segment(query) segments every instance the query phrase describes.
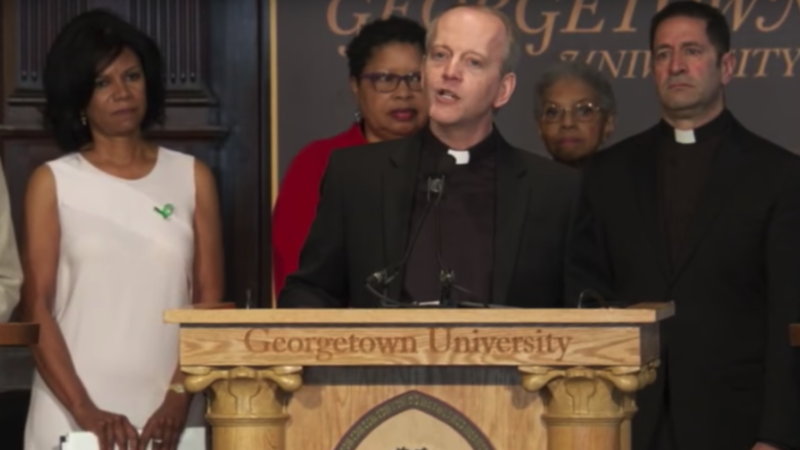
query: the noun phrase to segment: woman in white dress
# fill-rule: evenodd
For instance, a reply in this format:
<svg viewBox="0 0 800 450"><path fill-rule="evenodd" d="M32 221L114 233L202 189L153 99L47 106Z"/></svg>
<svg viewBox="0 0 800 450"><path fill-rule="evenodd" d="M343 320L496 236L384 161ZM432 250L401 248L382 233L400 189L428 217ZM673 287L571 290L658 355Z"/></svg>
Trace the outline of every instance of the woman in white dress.
<svg viewBox="0 0 800 450"><path fill-rule="evenodd" d="M25 432L25 450L57 450L61 436L81 430L95 433L103 450L134 448L174 449L187 421L191 398L180 389L183 377L178 367L178 329L163 323L163 311L196 303L219 303L223 295L222 247L216 186L209 168L191 156L159 147L142 136L143 129L162 121L165 95L161 57L155 43L141 31L110 13L96 10L77 17L60 32L47 57L43 77L46 96L45 121L66 155L37 168L30 179L25 201L22 307L27 319L41 324L40 344L32 348L37 368L33 384L31 405Z"/></svg>

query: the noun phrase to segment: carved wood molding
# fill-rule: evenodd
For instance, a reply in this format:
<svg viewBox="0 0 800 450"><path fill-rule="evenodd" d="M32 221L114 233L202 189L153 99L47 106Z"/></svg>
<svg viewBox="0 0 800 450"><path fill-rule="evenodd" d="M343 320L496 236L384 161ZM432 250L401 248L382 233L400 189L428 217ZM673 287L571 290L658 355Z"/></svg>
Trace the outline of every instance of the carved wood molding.
<svg viewBox="0 0 800 450"><path fill-rule="evenodd" d="M73 18L87 10L87 0L41 0L37 1L19 0L15 3L18 16L17 28L18 50L18 89L31 91L40 90L41 86L41 76L47 51L61 28Z"/></svg>
<svg viewBox="0 0 800 450"><path fill-rule="evenodd" d="M158 44L161 50L165 66L165 81L168 94L168 104L212 104L216 103L206 83L207 73L208 24L207 20L208 0L129 0L130 22L152 37Z"/></svg>
<svg viewBox="0 0 800 450"><path fill-rule="evenodd" d="M9 104L18 105L31 104L31 100L42 97L41 77L47 51L60 29L70 20L77 15L87 10L87 0L41 0L37 1L17 0L15 6L16 16L16 45L6 45L6 49L14 48L16 55L16 71L14 79L14 86L8 99Z"/></svg>
<svg viewBox="0 0 800 450"><path fill-rule="evenodd" d="M283 366L262 368L244 367L221 368L201 367L182 367L182 371L186 374L184 384L187 390L192 393L207 392L208 398L206 417L213 430L212 447L216 449L261 450L286 450L286 425L290 418L286 410L286 394L298 391L303 385L301 366Z"/></svg>
<svg viewBox="0 0 800 450"><path fill-rule="evenodd" d="M167 92L167 106L211 106L217 103L207 84L207 22L208 0L127 0L127 20L152 37L159 45L164 61L164 75ZM90 6L86 0L17 0L16 5L17 16L16 49L17 72L14 78L15 86L7 101L12 106L28 106L44 104L41 81L46 54L61 28L77 15L87 10Z"/></svg>
<svg viewBox="0 0 800 450"><path fill-rule="evenodd" d="M201 127L185 128L170 128L149 130L146 134L149 138L157 139L176 140L198 140L202 141L215 140L221 140L227 137L230 130L224 127L206 126ZM6 140L13 139L51 139L50 132L41 127L33 126L6 125L0 125L0 139Z"/></svg>

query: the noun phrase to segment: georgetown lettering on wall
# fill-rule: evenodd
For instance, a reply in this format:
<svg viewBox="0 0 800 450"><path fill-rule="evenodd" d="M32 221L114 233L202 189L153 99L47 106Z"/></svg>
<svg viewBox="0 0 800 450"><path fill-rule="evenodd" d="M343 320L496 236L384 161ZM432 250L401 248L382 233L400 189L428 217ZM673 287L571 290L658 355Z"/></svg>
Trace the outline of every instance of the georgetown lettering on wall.
<svg viewBox="0 0 800 450"><path fill-rule="evenodd" d="M194 359L208 361L208 355L213 355L218 365L227 365L246 358L256 365L353 365L366 364L477 365L569 365L578 360L599 365L635 365L640 363L642 342L657 335L656 330L627 327L602 328L590 327L464 327L312 328L280 328L253 327L249 328L222 328L218 329L186 328L181 330L182 337L181 360L183 365L191 365Z"/></svg>
<svg viewBox="0 0 800 450"><path fill-rule="evenodd" d="M364 23L379 17L384 18L394 14L417 19L427 26L435 15L448 6L459 3L484 4L501 10L512 18L521 36L524 55L539 56L555 51L562 60L579 60L595 66L614 78L647 78L650 73L650 55L647 32L649 18L667 4L669 0L613 0L590 0L554 1L510 0L478 1L431 0L413 1L384 0L380 2L367 2L356 0L329 0L326 17L329 32L336 36L352 37ZM797 17L800 13L800 3L796 0L714 0L706 2L722 9L728 18L733 34L741 31L769 35L793 24L797 26ZM785 46L781 41L769 46L744 46L734 50L737 57L736 77L794 77L800 56L800 41ZM626 47L580 49L564 48L578 36L591 37L596 44L598 35L628 36ZM341 44L337 49L340 55L344 55L345 45Z"/></svg>
<svg viewBox="0 0 800 450"><path fill-rule="evenodd" d="M607 142L606 147L654 125L659 120L659 107L652 78L649 33L651 17L672 0L309 0L302 2L271 0L278 3L277 62L275 67L277 83L277 156L279 172L283 173L296 153L311 141L340 133L351 126L356 108L349 87L347 61L344 55L345 46L368 21L394 14L415 19L426 25L446 8L457 3L481 4L500 9L509 16L519 33L523 56L516 70L517 86L512 99L496 116L496 122L504 137L515 146L547 156L536 128L533 103L534 86L548 66L561 60L574 60L588 63L609 77L617 100L618 116L614 133ZM753 131L793 151L800 151L800 133L792 100L800 95L800 85L795 81L800 68L800 0L700 0L720 8L728 19L732 32L732 51L735 57L734 78L726 89L726 100L737 119ZM306 52L297 51L298 42Z"/></svg>

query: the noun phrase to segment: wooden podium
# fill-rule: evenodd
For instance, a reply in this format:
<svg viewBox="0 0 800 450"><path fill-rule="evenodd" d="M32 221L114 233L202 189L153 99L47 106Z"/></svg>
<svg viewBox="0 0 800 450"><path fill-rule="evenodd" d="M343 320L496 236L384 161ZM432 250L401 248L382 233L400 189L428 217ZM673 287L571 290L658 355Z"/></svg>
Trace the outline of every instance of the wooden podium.
<svg viewBox="0 0 800 450"><path fill-rule="evenodd" d="M800 347L800 324L792 324L790 327L790 336L791 344L794 346Z"/></svg>
<svg viewBox="0 0 800 450"><path fill-rule="evenodd" d="M496 309L192 310L172 310L165 313L166 322L180 324L180 362L189 392L208 391L207 419L212 427L212 450L607 450L630 449L630 419L636 411L634 393L654 381L659 353L659 322L673 315L673 303L658 303L623 309Z"/></svg>

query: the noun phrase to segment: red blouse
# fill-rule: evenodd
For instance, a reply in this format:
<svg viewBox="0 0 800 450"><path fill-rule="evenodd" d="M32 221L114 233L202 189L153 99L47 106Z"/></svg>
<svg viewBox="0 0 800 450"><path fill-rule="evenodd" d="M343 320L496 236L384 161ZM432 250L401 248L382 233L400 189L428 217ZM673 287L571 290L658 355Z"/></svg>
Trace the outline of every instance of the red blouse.
<svg viewBox="0 0 800 450"><path fill-rule="evenodd" d="M300 151L291 162L281 184L273 212L272 227L273 269L275 295L279 294L284 285L286 277L297 270L299 265L299 256L314 219L319 199L320 185L331 153L337 149L366 144L367 142L361 131L359 123L355 123L346 131L333 137L312 142Z"/></svg>

